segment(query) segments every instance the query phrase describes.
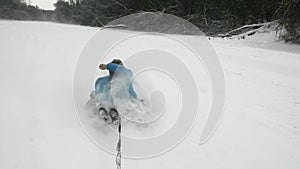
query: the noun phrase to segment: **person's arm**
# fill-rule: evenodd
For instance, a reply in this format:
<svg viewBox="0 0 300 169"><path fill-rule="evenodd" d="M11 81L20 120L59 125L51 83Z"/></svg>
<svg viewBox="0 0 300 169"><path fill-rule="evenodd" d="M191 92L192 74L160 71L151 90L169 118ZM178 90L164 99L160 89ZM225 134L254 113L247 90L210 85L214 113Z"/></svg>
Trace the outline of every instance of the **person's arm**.
<svg viewBox="0 0 300 169"><path fill-rule="evenodd" d="M121 70L127 69L122 65L121 65L113 63L109 63L106 65L106 69L113 72L117 71L118 68L118 71Z"/></svg>

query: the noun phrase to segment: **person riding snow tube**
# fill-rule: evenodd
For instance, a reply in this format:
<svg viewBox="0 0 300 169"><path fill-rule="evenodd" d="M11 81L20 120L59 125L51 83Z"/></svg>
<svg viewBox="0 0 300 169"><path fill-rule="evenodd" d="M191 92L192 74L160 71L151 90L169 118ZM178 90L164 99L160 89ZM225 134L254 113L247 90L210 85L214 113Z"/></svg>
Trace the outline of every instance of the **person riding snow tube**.
<svg viewBox="0 0 300 169"><path fill-rule="evenodd" d="M100 100L100 102L113 102L112 99L111 92L113 91L112 88L111 81L116 81L114 86L122 86L118 88L117 89L116 93L122 93L118 95L125 96L129 96L129 98L133 99L137 99L137 95L135 91L134 90L131 79L133 74L131 70L127 69L123 64L121 60L117 59L114 59L113 61L107 64L101 64L99 65L99 69L103 70L107 70L109 71L109 75L102 77L98 78L95 83L95 92L96 96L98 95L102 96ZM100 117L106 122L110 124L111 123L115 124L118 123L118 111L113 107L109 108L109 110L108 110L102 106L100 106L99 111Z"/></svg>

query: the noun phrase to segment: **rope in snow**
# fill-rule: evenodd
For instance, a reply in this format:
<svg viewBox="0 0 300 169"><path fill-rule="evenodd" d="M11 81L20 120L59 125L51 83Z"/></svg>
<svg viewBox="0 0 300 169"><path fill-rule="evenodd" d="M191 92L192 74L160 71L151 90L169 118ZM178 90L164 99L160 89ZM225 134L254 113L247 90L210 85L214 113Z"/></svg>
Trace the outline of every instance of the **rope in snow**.
<svg viewBox="0 0 300 169"><path fill-rule="evenodd" d="M121 169L121 118L118 114L118 138L119 136L117 146L116 151L117 149L116 161L117 169Z"/></svg>

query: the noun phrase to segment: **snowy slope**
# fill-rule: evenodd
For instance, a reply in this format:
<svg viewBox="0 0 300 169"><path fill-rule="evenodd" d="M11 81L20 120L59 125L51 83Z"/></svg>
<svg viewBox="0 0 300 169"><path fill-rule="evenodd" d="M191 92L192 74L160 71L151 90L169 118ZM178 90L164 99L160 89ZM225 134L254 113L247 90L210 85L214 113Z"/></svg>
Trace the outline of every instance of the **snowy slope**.
<svg viewBox="0 0 300 169"><path fill-rule="evenodd" d="M74 67L82 49L87 41L96 33L97 28L84 27L51 23L29 22L0 21L0 72L1 76L0 137L0 167L9 169L16 168L50 168L78 169L85 168L115 168L114 157L100 149L89 140L81 129L74 110L72 94L72 82ZM300 55L299 46L284 45L280 43L270 42L262 43L258 46L251 42L260 41L260 36L250 42L244 41L215 39L211 41L223 64L227 86L227 97L225 113L222 122L214 136L204 145L198 144L200 134L197 125L187 138L178 147L163 155L155 158L140 160L123 160L123 168L138 169L200 168L213 169L221 168L236 169L246 168L253 169L295 169L300 167Z"/></svg>

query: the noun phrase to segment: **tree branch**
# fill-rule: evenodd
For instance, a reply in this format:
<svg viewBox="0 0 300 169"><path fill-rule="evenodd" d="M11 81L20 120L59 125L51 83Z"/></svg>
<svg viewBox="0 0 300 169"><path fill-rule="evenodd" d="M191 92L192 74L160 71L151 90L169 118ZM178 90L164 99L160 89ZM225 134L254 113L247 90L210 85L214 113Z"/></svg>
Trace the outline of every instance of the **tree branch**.
<svg viewBox="0 0 300 169"><path fill-rule="evenodd" d="M132 12L123 4L116 0L113 0L114 2L124 8L128 13L132 14Z"/></svg>

